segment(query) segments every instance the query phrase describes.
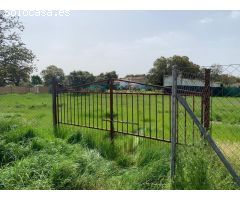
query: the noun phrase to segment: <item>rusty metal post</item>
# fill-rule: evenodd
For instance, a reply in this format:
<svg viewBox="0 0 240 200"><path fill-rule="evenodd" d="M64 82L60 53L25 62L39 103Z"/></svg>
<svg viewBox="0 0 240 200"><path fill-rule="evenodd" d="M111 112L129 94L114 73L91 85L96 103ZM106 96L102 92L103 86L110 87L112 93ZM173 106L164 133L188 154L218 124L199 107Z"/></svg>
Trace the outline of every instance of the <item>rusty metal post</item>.
<svg viewBox="0 0 240 200"><path fill-rule="evenodd" d="M208 69L205 69L204 82L205 82L204 85L203 103L204 120L204 128L207 130L209 130L210 124L210 98L211 94L210 81L210 71L212 70Z"/></svg>
<svg viewBox="0 0 240 200"><path fill-rule="evenodd" d="M176 143L177 129L176 131L177 125L177 118L176 101L177 95L177 70L176 66L173 66L172 71L172 86L171 103L171 156L170 173L172 181L174 181L176 164Z"/></svg>
<svg viewBox="0 0 240 200"><path fill-rule="evenodd" d="M53 121L53 125L55 131L57 127L57 82L56 78L53 78L52 83L52 109Z"/></svg>
<svg viewBox="0 0 240 200"><path fill-rule="evenodd" d="M110 138L112 142L114 138L114 120L113 105L113 79L110 79L109 82L110 99Z"/></svg>

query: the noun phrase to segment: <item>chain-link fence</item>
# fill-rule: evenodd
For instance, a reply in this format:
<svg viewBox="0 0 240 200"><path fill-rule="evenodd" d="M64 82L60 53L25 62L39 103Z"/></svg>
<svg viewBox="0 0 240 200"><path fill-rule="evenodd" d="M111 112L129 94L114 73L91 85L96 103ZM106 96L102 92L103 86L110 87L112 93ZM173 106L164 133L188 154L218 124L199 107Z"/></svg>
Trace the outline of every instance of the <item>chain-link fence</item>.
<svg viewBox="0 0 240 200"><path fill-rule="evenodd" d="M184 119L186 115L190 118L185 121L177 120L177 138L184 140L187 134L191 134L195 139L195 144L198 144L202 150L197 154L202 154L202 156L206 158L202 160L202 164L204 167L204 160L213 164L214 170L205 170L209 178L217 175L225 178L227 177L226 170L227 169L233 177L236 182L239 182L240 167L240 123L239 117L240 99L240 70L238 65L218 66L214 66L203 69L198 72L193 74L178 70L177 87L178 100L176 106L176 119ZM195 95L191 100L186 94L194 93L193 92L200 95ZM198 170L201 163L195 163ZM177 157L182 160L183 156ZM196 157L201 156L196 154ZM196 150L190 149L194 152ZM203 138L207 140L202 140Z"/></svg>
<svg viewBox="0 0 240 200"><path fill-rule="evenodd" d="M211 75L211 82L219 82L220 86L212 90L211 103L211 128L212 136L221 150L232 165L238 174L240 176L240 117L239 113L240 107L240 70L239 65L230 65L226 66L219 66L213 69Z"/></svg>
<svg viewBox="0 0 240 200"><path fill-rule="evenodd" d="M81 105L86 105L83 110L90 110L87 116L96 116L96 118L87 118L87 122L91 119L90 124L95 127L103 122L108 122L109 128L109 120L113 121L114 128L120 132L125 132L120 129L133 131L130 136L123 136L117 135L116 141L120 144L118 150L122 150L122 155L129 155L125 152L131 152L132 162L134 163L136 159L134 153L138 154L144 149L146 155L146 159L152 159L162 148L160 157L164 157L164 168L161 168L167 176L169 169L169 147L168 143L173 142L171 132L175 123L176 140L176 160L176 164L174 188L181 189L186 189L190 188L199 189L237 188L232 186L232 176L239 181L240 167L240 118L238 112L240 108L240 70L237 65L231 65L227 66L220 66L208 67L193 72L193 70L177 70L175 111L172 108L172 84L174 80L171 73L164 73L163 86L160 90L146 89L140 87L135 90L133 88L139 85L135 83L119 84L125 81L119 81L117 85L119 88L113 90L113 119L107 119L111 116L105 110L104 117L99 117L101 112L101 94L92 94L91 99L89 95L73 95L66 97L66 94L58 96L58 109L64 110L64 100L68 101L70 96L71 106L67 107L74 115L69 115L71 120L75 121L79 124L83 118L79 118L80 122L73 119L82 112ZM47 128L52 134L52 95L48 93L42 94L32 94L30 93L22 95L13 93L0 95L0 130L11 129L16 129L20 122L23 126L36 128L45 137ZM104 137L100 140L100 133L88 128L88 135L96 133L97 147L101 153L108 137ZM144 133L148 136L157 138L163 135L165 140L160 140L168 142L165 146L161 145L159 141L151 141L144 137L133 139L132 135L139 136ZM107 92L108 88L102 87L97 89L101 92ZM105 102L104 107L110 104L110 97ZM173 111L175 112L175 121L172 121ZM10 155L11 152L5 149L6 155ZM57 113L61 115L57 119L63 119L62 113ZM3 139L7 147L11 145ZM161 182L161 177L156 180ZM3 161L8 157L2 157ZM136 121L140 126L135 125ZM96 90L96 88L91 88L91 90ZM70 125L75 125L71 121ZM112 152L111 147L108 152ZM121 92L117 94L117 90ZM88 101L84 101L85 97ZM71 129L68 125L67 129ZM8 158L12 162L11 157ZM151 186L151 182L147 181Z"/></svg>

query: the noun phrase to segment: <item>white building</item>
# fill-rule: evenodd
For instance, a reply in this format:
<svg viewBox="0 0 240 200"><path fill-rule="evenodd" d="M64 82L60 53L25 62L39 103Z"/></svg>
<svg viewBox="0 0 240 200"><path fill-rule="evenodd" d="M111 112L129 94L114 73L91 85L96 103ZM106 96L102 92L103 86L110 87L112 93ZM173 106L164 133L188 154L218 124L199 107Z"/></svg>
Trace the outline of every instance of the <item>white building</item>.
<svg viewBox="0 0 240 200"><path fill-rule="evenodd" d="M191 79L183 78L182 76L178 76L177 81L177 85L188 86L194 86L203 87L204 85L204 80L196 79ZM167 87L172 86L172 77L171 75L169 76L164 76L163 84ZM221 87L221 83L217 82L211 82L211 87Z"/></svg>

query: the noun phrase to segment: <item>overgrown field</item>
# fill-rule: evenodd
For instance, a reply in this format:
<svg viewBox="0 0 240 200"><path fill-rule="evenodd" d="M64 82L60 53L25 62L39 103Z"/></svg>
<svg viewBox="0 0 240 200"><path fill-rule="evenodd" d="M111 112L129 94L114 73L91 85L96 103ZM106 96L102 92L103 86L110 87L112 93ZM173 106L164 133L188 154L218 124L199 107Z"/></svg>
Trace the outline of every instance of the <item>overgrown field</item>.
<svg viewBox="0 0 240 200"><path fill-rule="evenodd" d="M172 189L239 189L232 181L231 177L207 145L201 144L197 147L192 147L178 146L177 171L176 182L171 186L169 178L170 154L170 147L168 143L163 143L156 141L151 141L130 136L117 135L113 146L109 140L109 136L108 132L62 125L57 132L54 133L52 128L51 99L51 95L47 94L35 95L37 94L30 94L22 95L13 94L9 95L0 95L0 188L3 189ZM166 104L165 111L169 113L167 100L165 100ZM224 122L222 119L222 123L215 123L219 126L224 126ZM95 118L96 122L101 123L101 120ZM158 120L163 115L159 112ZM152 115L156 117L156 110ZM146 119L149 115L146 113ZM160 126L158 131L161 132ZM157 131L153 128L153 132Z"/></svg>

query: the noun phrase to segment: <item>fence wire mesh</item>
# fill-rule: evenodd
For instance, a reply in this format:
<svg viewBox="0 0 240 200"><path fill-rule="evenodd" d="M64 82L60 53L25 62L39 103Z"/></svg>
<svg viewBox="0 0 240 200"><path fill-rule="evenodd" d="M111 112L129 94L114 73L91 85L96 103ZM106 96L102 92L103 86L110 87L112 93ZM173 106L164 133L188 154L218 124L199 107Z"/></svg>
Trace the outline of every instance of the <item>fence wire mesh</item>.
<svg viewBox="0 0 240 200"><path fill-rule="evenodd" d="M240 168L240 130L239 126L240 90L240 70L239 65L233 65L223 66L217 65L219 66L212 66L199 71L198 73L187 73L182 71L178 71L178 94L185 99L187 103L195 115L214 140L220 150L237 174L239 180ZM178 120L178 138L184 139L186 132L192 131L193 135L197 144L201 146L203 142L199 129L193 119L191 119L188 113L186 114L186 109L181 105L176 117L182 118L183 115L188 115L190 119L185 122ZM205 142L203 143L207 146L203 146L205 149L201 152L205 152L208 162L218 163L219 165L212 173L208 174L210 180L216 174L226 177L229 177L223 171L227 170L218 170L224 166L215 155L208 156L213 153ZM191 93L192 91L200 94L201 95L195 96L192 102L183 95L186 93ZM210 76L207 75L210 71ZM206 149L210 150L207 153Z"/></svg>
<svg viewBox="0 0 240 200"><path fill-rule="evenodd" d="M50 129L52 128L52 103L51 94L47 93L41 94L35 94L31 93L19 94L14 93L10 94L1 94L0 97L0 120L4 122L4 121L8 121L11 120L13 125L15 121L24 124L24 126L29 127L33 127L37 128L42 129L42 127L46 127Z"/></svg>
<svg viewBox="0 0 240 200"><path fill-rule="evenodd" d="M211 81L220 84L219 87L212 91L211 101L212 111L211 116L212 132L212 136L217 143L219 147L230 162L233 166L239 176L240 174L240 117L239 113L240 107L240 65L219 66L214 67L211 74Z"/></svg>
<svg viewBox="0 0 240 200"><path fill-rule="evenodd" d="M24 94L19 94L13 93L0 95L0 189L57 189L52 182L52 177L59 165L62 165L65 161L86 153L93 152L94 158L89 157L89 163L93 162L100 158L105 161L101 166L107 166L113 163L116 170L104 181L108 181L112 184L110 189L165 189L168 180L170 143L170 94L163 97L164 89L138 88L135 84L125 83L122 88L114 89L113 100L114 127L116 131L123 132L128 132L132 135L117 133L112 146L109 138L110 122L110 100L108 84L97 84L97 90L94 86L75 89L69 88L69 91L61 91L56 98L58 110L57 115L58 122L62 122L54 136L52 109L52 94L49 93L39 94L28 93ZM96 170L96 174L91 172L85 184L91 183L94 178L92 189L106 189L110 186L99 181L99 176L104 177L105 171ZM137 176L128 178L126 182L119 181L125 170L127 178L128 168L132 169L134 165ZM161 143L158 141L148 139L147 137L157 138L161 139L165 139L168 143ZM138 122L137 114L139 111L139 130L134 123ZM69 178L72 183L70 190L74 188L74 179ZM134 137L139 135L146 136L146 138ZM105 130L100 130L92 129L98 127ZM147 163L154 163L153 168ZM164 119L163 124L161 116L164 114ZM68 125L84 125L82 127ZM115 87L120 86L117 81ZM159 122L158 127L155 126L157 121ZM133 84L137 88L133 90ZM123 169L120 173L117 169ZM87 151L83 152L82 147ZM76 162L74 166L79 165ZM69 168L73 169L71 164ZM156 136L156 128L158 131ZM158 171L159 168L164 169Z"/></svg>
<svg viewBox="0 0 240 200"><path fill-rule="evenodd" d="M114 84L113 95L113 125L117 136L115 140L119 146L114 150L109 146L108 152L103 150L107 146L106 142L109 138L111 114L110 109L110 93L108 83L84 86L80 89L62 88L57 97L57 117L58 123L62 124L59 128L63 132L70 129L68 125L82 125L81 131L86 132L85 140L89 140L89 148L95 148L104 156L115 156L119 154L132 157L142 158L141 152L144 151L146 160L155 160L164 158L163 167L159 170L163 170L166 179L169 169L170 148L169 144L164 145L157 141L150 141L149 138L156 139L170 143L171 119L171 81L171 73L164 73L163 87L157 87L127 82L120 80ZM240 117L239 113L240 107L240 65L236 65L205 67L210 70L210 92L205 88L206 80L206 74L204 70L195 71L194 73L185 71L178 71L177 92L187 103L197 118L208 131L235 171L240 175ZM223 188L236 189L232 184L232 177L212 149L201 136L201 132L192 118L181 103L176 101L177 135L177 162L175 188L181 189L214 189ZM34 127L44 136L47 129L52 130L52 95L48 93L44 94L0 94L0 131L17 129L19 123L26 127ZM5 162L12 163L21 158L22 152L27 155L28 145L19 151L20 157L15 156L13 143L7 144L5 136L1 135L0 147L3 147L2 143L10 149L0 149L1 163L3 163L0 170L4 171ZM135 187L150 189L161 185L162 177L153 177L150 181L147 176L146 181L140 186ZM23 181L16 185L11 182L13 178L0 182L0 187L11 188L32 188ZM102 128L102 132L86 128ZM119 162L124 163L127 159L123 157ZM94 142L90 139L89 135L94 135ZM129 133L128 137L120 133ZM206 96L210 95L209 102ZM140 163L145 161L140 159ZM77 130L72 128L73 132Z"/></svg>

